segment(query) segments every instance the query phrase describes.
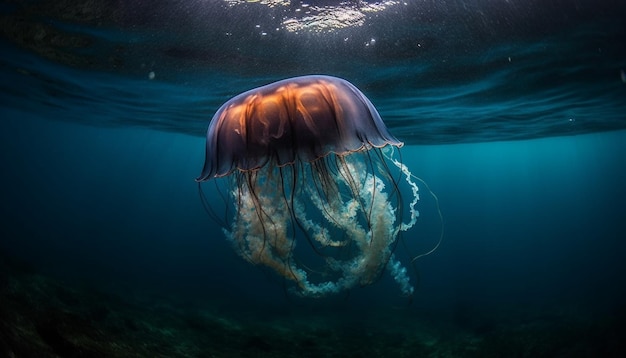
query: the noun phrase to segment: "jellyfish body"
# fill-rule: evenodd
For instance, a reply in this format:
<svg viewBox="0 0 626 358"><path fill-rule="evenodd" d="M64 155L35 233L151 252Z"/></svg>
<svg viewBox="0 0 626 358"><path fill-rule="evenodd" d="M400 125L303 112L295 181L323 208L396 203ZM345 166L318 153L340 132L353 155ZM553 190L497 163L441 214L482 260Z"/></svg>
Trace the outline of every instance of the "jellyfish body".
<svg viewBox="0 0 626 358"><path fill-rule="evenodd" d="M206 160L198 182L225 177L233 207L230 224L223 229L239 254L250 263L267 266L296 285L297 292L307 296L320 296L370 284L377 280L386 267L400 285L403 293L409 295L413 292L406 270L393 254L399 233L413 227L418 214L414 207L418 200L417 188L406 166L393 157L394 147L399 148L404 144L390 134L373 105L361 91L345 80L328 76L303 76L277 82L242 93L222 105L210 122L206 142ZM390 168L398 169L396 177L404 176L414 197L405 212L398 182ZM302 246L310 246L320 259L307 262L307 256L301 254ZM295 245L302 240L308 241L308 245ZM406 214L409 223L401 222Z"/></svg>

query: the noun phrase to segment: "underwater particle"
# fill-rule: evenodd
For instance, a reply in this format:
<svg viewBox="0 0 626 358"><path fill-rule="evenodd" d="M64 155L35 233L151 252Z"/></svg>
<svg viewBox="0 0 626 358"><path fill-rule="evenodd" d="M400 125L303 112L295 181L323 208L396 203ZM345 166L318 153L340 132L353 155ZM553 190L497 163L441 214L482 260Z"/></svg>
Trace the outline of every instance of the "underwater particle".
<svg viewBox="0 0 626 358"><path fill-rule="evenodd" d="M620 73L620 77L622 82L625 83L626 83L626 73L623 68L622 70L621 68Z"/></svg>
<svg viewBox="0 0 626 358"><path fill-rule="evenodd" d="M155 73L154 71L150 71L148 74L148 79L153 80L155 77Z"/></svg>

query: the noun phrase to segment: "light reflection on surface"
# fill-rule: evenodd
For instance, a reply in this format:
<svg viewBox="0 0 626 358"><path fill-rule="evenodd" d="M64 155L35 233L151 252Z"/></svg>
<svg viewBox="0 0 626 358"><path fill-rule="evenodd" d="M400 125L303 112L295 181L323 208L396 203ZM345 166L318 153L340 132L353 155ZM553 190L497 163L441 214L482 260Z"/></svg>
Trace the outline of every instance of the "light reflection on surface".
<svg viewBox="0 0 626 358"><path fill-rule="evenodd" d="M264 5L271 8L282 7L285 9L285 15L282 24L284 29L290 32L308 31L309 32L328 32L344 28L364 26L366 20L366 14L381 11L391 6L397 5L399 2L394 0L374 1L339 1L335 4L331 4L315 5L314 1L305 2L301 1L279 0L223 0L230 6L235 6L253 3Z"/></svg>

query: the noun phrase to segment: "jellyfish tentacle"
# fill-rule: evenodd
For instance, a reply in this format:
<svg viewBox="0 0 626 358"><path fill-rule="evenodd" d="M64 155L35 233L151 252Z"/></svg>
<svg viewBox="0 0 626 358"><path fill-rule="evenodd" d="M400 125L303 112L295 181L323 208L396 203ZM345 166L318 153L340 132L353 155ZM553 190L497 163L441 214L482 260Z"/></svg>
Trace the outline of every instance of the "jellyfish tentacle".
<svg viewBox="0 0 626 358"><path fill-rule="evenodd" d="M413 195L413 199L409 205L410 219L408 223L404 223L400 226L401 231L406 231L414 226L419 216L419 212L415 208L419 200L419 189L416 183L412 180L415 176L411 173L407 166L395 158L393 156L394 151L393 147L389 147L390 154L386 155L386 156L404 175L406 181L410 187Z"/></svg>

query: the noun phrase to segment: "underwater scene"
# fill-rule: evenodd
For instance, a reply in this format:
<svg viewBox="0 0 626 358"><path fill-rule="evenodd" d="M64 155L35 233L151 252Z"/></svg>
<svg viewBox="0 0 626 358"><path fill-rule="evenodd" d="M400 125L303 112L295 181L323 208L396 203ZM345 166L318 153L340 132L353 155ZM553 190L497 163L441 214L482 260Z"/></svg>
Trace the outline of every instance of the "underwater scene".
<svg viewBox="0 0 626 358"><path fill-rule="evenodd" d="M0 357L626 357L626 20L626 2L614 0L151 0L19 0L0 3L0 164Z"/></svg>

